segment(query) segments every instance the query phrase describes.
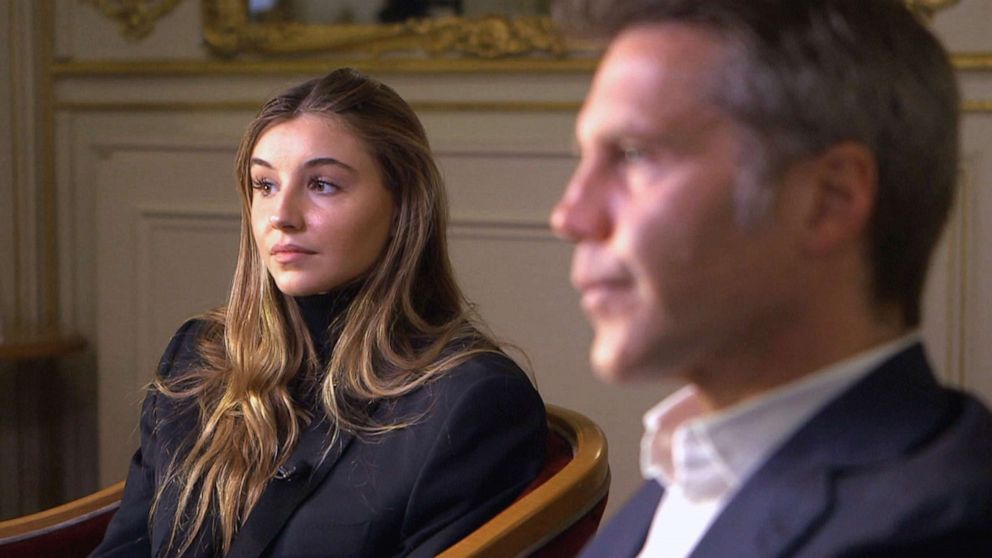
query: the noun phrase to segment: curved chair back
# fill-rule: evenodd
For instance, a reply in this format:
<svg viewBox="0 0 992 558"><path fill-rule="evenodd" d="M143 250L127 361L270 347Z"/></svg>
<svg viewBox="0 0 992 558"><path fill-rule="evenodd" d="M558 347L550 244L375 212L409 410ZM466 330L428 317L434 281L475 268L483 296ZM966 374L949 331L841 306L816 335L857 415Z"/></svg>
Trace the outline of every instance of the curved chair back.
<svg viewBox="0 0 992 558"><path fill-rule="evenodd" d="M575 556L596 530L606 504L610 478L605 435L591 420L574 411L547 404L549 428L548 459L542 473L518 500L464 539L441 554L439 558L502 558L518 556L537 556L551 558Z"/></svg>
<svg viewBox="0 0 992 558"><path fill-rule="evenodd" d="M596 530L606 504L610 477L605 436L593 422L579 413L553 405L547 405L549 427L548 458L539 476L516 502L439 556L443 558L533 556L552 558L575 556ZM22 558L42 556L85 557L99 544L110 521L120 504L124 485L123 481L98 492L48 510L0 522L0 556L7 558Z"/></svg>
<svg viewBox="0 0 992 558"><path fill-rule="evenodd" d="M0 522L0 556L7 558L21 558L45 556L57 556L66 558L85 557L99 544L113 515L119 507L124 485L122 481L100 491L59 506L32 514Z"/></svg>

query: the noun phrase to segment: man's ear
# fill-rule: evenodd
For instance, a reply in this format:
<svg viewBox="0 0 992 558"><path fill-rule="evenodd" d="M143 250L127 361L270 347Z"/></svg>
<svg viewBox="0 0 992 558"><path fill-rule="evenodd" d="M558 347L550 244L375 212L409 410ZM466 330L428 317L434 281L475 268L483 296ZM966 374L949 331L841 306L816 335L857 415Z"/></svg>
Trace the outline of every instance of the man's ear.
<svg viewBox="0 0 992 558"><path fill-rule="evenodd" d="M862 143L848 141L834 145L812 159L813 192L805 227L807 235L806 247L816 252L831 251L864 237L876 201L878 176L877 161L871 150Z"/></svg>

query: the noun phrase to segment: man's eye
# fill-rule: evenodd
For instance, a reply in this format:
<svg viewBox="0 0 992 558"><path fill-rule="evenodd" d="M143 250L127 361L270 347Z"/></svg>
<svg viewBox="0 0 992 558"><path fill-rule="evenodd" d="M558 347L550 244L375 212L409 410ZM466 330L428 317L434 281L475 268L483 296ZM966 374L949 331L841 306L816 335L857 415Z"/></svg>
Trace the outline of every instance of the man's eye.
<svg viewBox="0 0 992 558"><path fill-rule="evenodd" d="M625 162L631 163L641 161L645 156L645 151L640 148L634 147L627 147L621 149L621 154Z"/></svg>

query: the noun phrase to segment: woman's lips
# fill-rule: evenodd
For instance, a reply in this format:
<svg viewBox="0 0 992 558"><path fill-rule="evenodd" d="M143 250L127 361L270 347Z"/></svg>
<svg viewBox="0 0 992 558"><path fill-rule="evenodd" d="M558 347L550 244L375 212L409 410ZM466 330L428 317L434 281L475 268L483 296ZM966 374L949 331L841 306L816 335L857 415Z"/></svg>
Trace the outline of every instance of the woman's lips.
<svg viewBox="0 0 992 558"><path fill-rule="evenodd" d="M275 261L281 264L298 263L317 253L316 252L296 245L276 245L269 253Z"/></svg>

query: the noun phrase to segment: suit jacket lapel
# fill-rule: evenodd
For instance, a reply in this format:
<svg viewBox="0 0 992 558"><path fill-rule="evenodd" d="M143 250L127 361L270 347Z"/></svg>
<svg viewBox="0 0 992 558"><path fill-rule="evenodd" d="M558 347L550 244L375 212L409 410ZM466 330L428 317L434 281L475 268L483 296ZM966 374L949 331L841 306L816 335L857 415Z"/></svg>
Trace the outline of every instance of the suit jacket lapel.
<svg viewBox="0 0 992 558"><path fill-rule="evenodd" d="M611 541L612 556L624 556L635 557L643 546L663 492L662 488L655 480L648 480L635 495L625 509L626 513L617 518L615 524L621 533Z"/></svg>
<svg viewBox="0 0 992 558"><path fill-rule="evenodd" d="M745 484L710 527L691 555L695 558L725 556L752 556L773 557L786 555L789 549L800 542L805 534L823 517L831 501L831 468L820 466L809 468L789 468L786 460L776 459L760 469L758 474Z"/></svg>
<svg viewBox="0 0 992 558"><path fill-rule="evenodd" d="M295 510L321 483L353 439L353 435L341 432L338 439L325 456L330 430L326 420L315 420L303 433L296 448L264 491L245 523L235 537L228 558L253 558L261 555L285 524Z"/></svg>
<svg viewBox="0 0 992 558"><path fill-rule="evenodd" d="M663 490L659 483L654 480L648 480L596 534L595 538L583 550L579 558L598 558L605 557L616 558L637 556L644 544Z"/></svg>
<svg viewBox="0 0 992 558"><path fill-rule="evenodd" d="M829 404L787 441L741 488L714 522L693 552L693 557L752 556L771 557L789 555L813 532L833 502L833 480L837 474L850 467L868 467L892 459L923 440L937 427L949 401L934 379L921 346L917 344L896 355Z"/></svg>

